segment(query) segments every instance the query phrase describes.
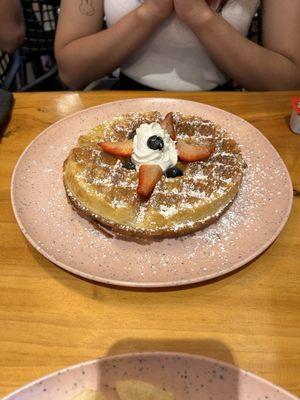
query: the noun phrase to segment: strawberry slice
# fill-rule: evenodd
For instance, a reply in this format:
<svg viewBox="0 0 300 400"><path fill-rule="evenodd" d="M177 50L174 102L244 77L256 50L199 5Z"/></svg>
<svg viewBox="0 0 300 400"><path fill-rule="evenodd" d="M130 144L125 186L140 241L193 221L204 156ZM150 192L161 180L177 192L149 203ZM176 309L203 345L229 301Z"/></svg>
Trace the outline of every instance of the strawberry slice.
<svg viewBox="0 0 300 400"><path fill-rule="evenodd" d="M102 142L98 143L99 145L104 151L116 156L125 157L132 155L133 151L133 141L131 140L125 140L127 141L119 142Z"/></svg>
<svg viewBox="0 0 300 400"><path fill-rule="evenodd" d="M166 129L172 140L176 140L176 134L174 126L173 117L173 113L171 112L167 114L164 119L161 123L161 127L164 129Z"/></svg>
<svg viewBox="0 0 300 400"><path fill-rule="evenodd" d="M184 162L189 162L198 161L204 159L208 157L213 153L214 149L212 146L206 145L194 145L188 144L183 141L178 141L177 146L177 150L179 159Z"/></svg>
<svg viewBox="0 0 300 400"><path fill-rule="evenodd" d="M147 197L151 194L155 187L158 181L161 179L162 175L162 170L160 166L159 165L151 164L142 164L139 168L139 180L138 185L137 192L140 196Z"/></svg>

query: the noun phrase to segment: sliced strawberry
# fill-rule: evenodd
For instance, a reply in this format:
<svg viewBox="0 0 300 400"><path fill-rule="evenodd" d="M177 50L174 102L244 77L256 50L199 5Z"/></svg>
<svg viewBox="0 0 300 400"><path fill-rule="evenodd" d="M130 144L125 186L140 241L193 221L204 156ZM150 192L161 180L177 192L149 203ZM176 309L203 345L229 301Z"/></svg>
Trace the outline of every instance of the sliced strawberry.
<svg viewBox="0 0 300 400"><path fill-rule="evenodd" d="M176 134L174 126L173 117L173 113L171 112L167 114L164 119L161 123L161 127L164 129L166 129L170 136L172 140L175 140L176 138Z"/></svg>
<svg viewBox="0 0 300 400"><path fill-rule="evenodd" d="M102 142L98 143L101 148L105 151L113 155L123 157L127 157L133 154L133 141L131 140L125 140L127 141L119 142Z"/></svg>
<svg viewBox="0 0 300 400"><path fill-rule="evenodd" d="M162 175L162 170L160 166L159 165L151 164L142 164L139 168L139 180L138 185L137 192L140 196L147 197L151 194L155 187L158 181L161 179Z"/></svg>
<svg viewBox="0 0 300 400"><path fill-rule="evenodd" d="M184 162L189 162L198 161L204 159L208 157L213 153L214 149L212 146L206 145L194 145L188 144L183 141L178 141L177 146L177 150L179 159Z"/></svg>

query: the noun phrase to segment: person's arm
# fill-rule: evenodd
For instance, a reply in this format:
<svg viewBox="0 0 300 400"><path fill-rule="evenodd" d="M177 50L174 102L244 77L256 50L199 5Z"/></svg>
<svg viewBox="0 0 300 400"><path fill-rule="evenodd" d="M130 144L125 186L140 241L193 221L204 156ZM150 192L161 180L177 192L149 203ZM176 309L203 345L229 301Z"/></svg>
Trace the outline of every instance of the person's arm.
<svg viewBox="0 0 300 400"><path fill-rule="evenodd" d="M145 0L142 5L122 18L115 25L102 31L103 11L103 0L62 0L61 9L55 41L55 52L62 81L71 87L80 87L111 72L116 68L139 46L146 40L161 22L173 12L173 0Z"/></svg>
<svg viewBox="0 0 300 400"><path fill-rule="evenodd" d="M25 32L23 16L21 5L19 0L1 0L0 5L0 49L12 54L15 50L21 46L24 40L25 36Z"/></svg>
<svg viewBox="0 0 300 400"><path fill-rule="evenodd" d="M178 16L197 36L219 68L239 84L249 90L291 90L300 88L300 0L265 0L263 18L263 47L256 44L244 37L220 16L211 11L204 0L174 0L175 10Z"/></svg>

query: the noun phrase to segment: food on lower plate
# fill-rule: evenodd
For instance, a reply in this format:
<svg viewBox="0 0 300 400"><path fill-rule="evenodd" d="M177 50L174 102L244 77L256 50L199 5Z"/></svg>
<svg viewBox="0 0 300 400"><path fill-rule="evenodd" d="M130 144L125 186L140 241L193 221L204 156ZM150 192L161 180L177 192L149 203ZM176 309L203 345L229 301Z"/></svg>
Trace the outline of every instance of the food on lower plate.
<svg viewBox="0 0 300 400"><path fill-rule="evenodd" d="M116 383L116 389L120 400L173 400L174 398L173 394L151 384L150 383L138 380L121 380Z"/></svg>
<svg viewBox="0 0 300 400"><path fill-rule="evenodd" d="M121 380L116 382L116 389L118 396L120 400L173 400L174 398L173 394L162 389L147 382L139 380ZM99 391L89 390L85 390L71 399L73 400L107 400L105 396Z"/></svg>
<svg viewBox="0 0 300 400"><path fill-rule="evenodd" d="M87 134L80 137L76 146L71 151L63 166L63 179L68 199L80 215L88 219L98 228L120 236L141 238L145 239L152 238L174 237L197 231L213 222L222 214L235 198L242 181L244 164L240 148L225 130L211 121L205 120L198 116L169 113L165 116L156 111L125 114L102 123Z"/></svg>
<svg viewBox="0 0 300 400"><path fill-rule="evenodd" d="M72 400L107 400L105 396L99 391L91 390L84 390L72 398Z"/></svg>

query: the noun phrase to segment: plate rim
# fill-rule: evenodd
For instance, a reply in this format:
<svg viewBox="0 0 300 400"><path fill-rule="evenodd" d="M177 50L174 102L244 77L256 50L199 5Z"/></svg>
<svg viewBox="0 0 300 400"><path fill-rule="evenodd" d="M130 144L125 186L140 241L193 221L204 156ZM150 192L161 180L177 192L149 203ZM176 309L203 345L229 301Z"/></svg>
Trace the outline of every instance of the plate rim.
<svg viewBox="0 0 300 400"><path fill-rule="evenodd" d="M253 125L239 116L230 112L205 103L177 98L165 97L139 97L102 103L91 107L88 107L66 116L50 125L40 133L28 144L19 157L15 165L11 178L10 192L11 202L15 218L21 231L25 238L43 257L57 266L77 276L96 282L117 287L138 288L142 289L161 288L172 288L188 286L205 282L209 283L212 279L224 277L229 274L236 272L263 253L278 237L281 232L288 221L292 209L293 201L293 186L289 172L279 153L269 140ZM207 107L222 113L228 116L232 116L255 130L258 135L270 146L277 156L278 160L285 171L289 188L288 206L285 211L284 217L271 237L255 252L238 262L234 264L228 269L214 272L201 277L189 278L172 281L167 281L157 282L151 281L147 282L119 280L111 278L107 279L93 274L80 271L58 260L52 255L38 245L24 227L18 214L14 194L14 190L17 171L20 164L25 157L29 149L44 135L51 129L57 125L69 119L88 111L103 107L120 104L125 102L127 103L146 100L148 102L154 101L173 102L181 101Z"/></svg>
<svg viewBox="0 0 300 400"><path fill-rule="evenodd" d="M12 397L16 395L21 394L23 390L29 389L40 382L44 381L48 379L65 373L83 367L108 361L108 362L117 358L126 359L126 358L149 357L180 357L185 359L202 360L211 363L216 363L221 366L223 366L232 371L238 372L238 374L245 374L251 378L256 380L267 386L277 389L286 396L292 400L299 400L299 397L282 387L252 372L239 367L233 364L210 357L185 352L167 351L144 351L139 352L131 352L100 357L71 365L60 369L45 375L26 384L5 396L2 400L12 400Z"/></svg>

